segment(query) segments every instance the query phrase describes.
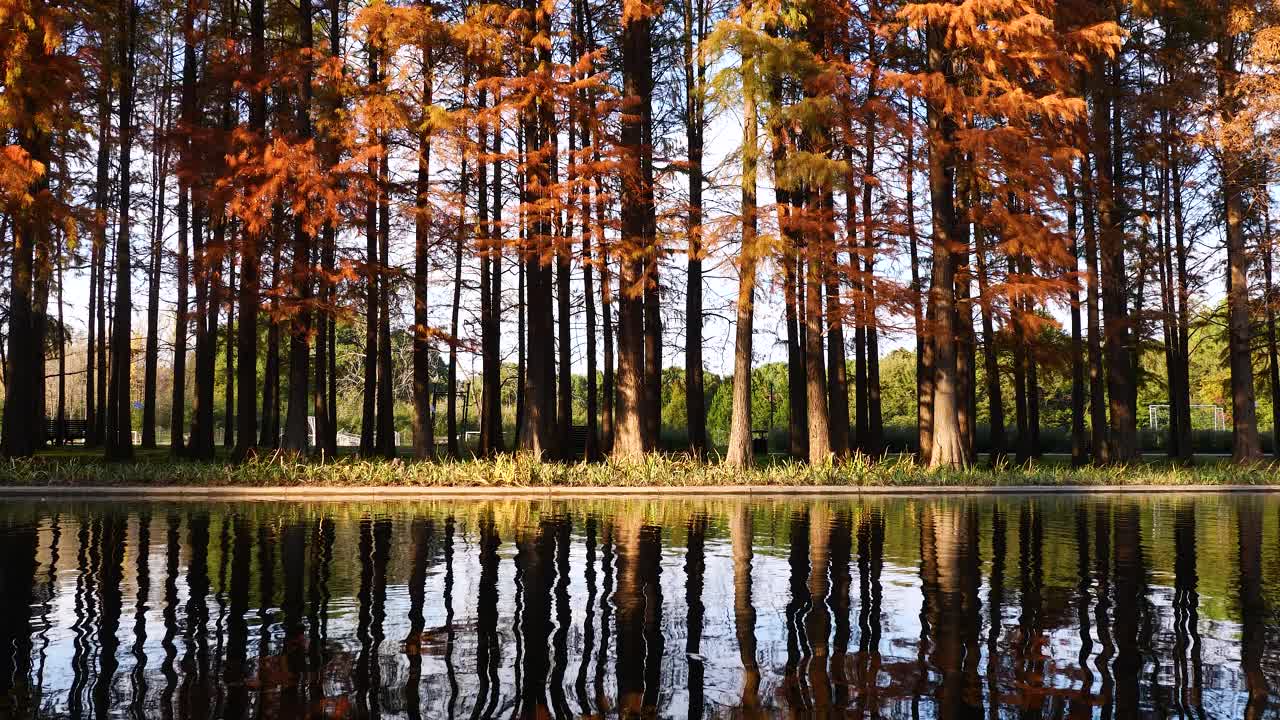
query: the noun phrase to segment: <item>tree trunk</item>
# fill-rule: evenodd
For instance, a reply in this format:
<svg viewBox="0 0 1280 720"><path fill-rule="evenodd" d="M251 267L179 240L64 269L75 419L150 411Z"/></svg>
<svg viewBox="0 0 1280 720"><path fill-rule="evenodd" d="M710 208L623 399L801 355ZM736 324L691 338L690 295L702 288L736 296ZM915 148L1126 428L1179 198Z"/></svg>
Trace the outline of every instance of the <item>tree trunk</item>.
<svg viewBox="0 0 1280 720"><path fill-rule="evenodd" d="M1073 467L1080 467L1087 463L1089 458L1085 428L1085 399L1084 366L1080 295L1079 288L1079 243L1077 229L1077 199L1075 183L1069 176L1066 180L1067 231L1070 238L1073 263L1071 270L1073 274L1070 299L1071 347L1071 425L1072 447L1071 455Z"/></svg>
<svg viewBox="0 0 1280 720"><path fill-rule="evenodd" d="M1000 465L1007 453L1006 424L1003 405L998 354L993 318L992 298L988 268L986 242L986 230L981 222L975 222L973 228L974 248L976 261L979 301L982 323L984 371L986 383L986 392L989 410L989 460L992 466ZM976 186L970 189L974 196L970 207L976 209L981 207L981 192Z"/></svg>
<svg viewBox="0 0 1280 720"><path fill-rule="evenodd" d="M609 454L613 451L616 424L614 410L617 398L615 379L613 306L613 276L610 268L608 247L605 241L604 225L605 215L605 201L602 194L597 193L595 200L597 222L594 230L596 246L599 252L601 273L600 281L601 292L603 356L601 423L601 454Z"/></svg>
<svg viewBox="0 0 1280 720"><path fill-rule="evenodd" d="M425 127L419 131L414 217L415 237L414 304L414 324L412 346L413 370L413 406L412 417L413 453L417 459L433 458L435 441L431 404L432 400L430 370L431 360L431 334L429 309L431 236L431 190L430 169L433 128ZM434 67L431 48L424 45L422 52L423 78L423 107L429 107L433 103Z"/></svg>
<svg viewBox="0 0 1280 720"><path fill-rule="evenodd" d="M1100 241L1101 266L1107 383L1110 414L1108 447L1111 462L1127 462L1137 458L1136 417L1131 402L1132 395L1131 380L1132 361L1129 350L1129 321L1126 305L1126 279L1123 232L1113 174L1111 115L1111 90L1106 87L1105 63L1101 63L1097 71L1092 123L1096 178L1096 196Z"/></svg>
<svg viewBox="0 0 1280 720"><path fill-rule="evenodd" d="M645 305L648 280L645 256L651 245L645 197L644 97L648 92L649 80L645 75L650 48L649 17L643 11L626 14L623 20L621 44L624 80L624 102L620 143L622 187L620 268L616 428L612 452L617 458L638 459L649 449L646 427L647 383L647 335Z"/></svg>
<svg viewBox="0 0 1280 720"><path fill-rule="evenodd" d="M1230 361L1233 437L1233 460L1238 463L1252 463L1261 457L1261 449L1258 434L1250 341L1251 335L1248 279L1249 261L1244 228L1246 210L1243 194L1245 163L1234 148L1223 148L1221 156L1227 263L1228 347ZM1233 124L1238 103L1237 87L1239 40L1228 27L1218 40L1217 61L1217 86L1221 104L1220 117L1223 127ZM1223 19L1230 15L1232 4L1229 0L1223 0Z"/></svg>
<svg viewBox="0 0 1280 720"><path fill-rule="evenodd" d="M526 235L522 259L525 266L529 338L537 338L541 343L554 336L553 282L550 258L554 250L552 246L554 230L549 212L544 208L532 208L525 213ZM550 352L535 352L527 354L523 415L521 419L519 446L533 455L555 457L559 440L555 435L555 369ZM522 118L525 156L525 177L522 206L527 207L551 199L551 172L554 162L546 153L552 146L554 115L550 99L536 93L534 101L525 105ZM524 69L526 76L534 76L550 66L550 48L533 49L532 38L544 31L549 37L551 19L546 7L534 0L524 0L529 22L523 30L526 51Z"/></svg>
<svg viewBox="0 0 1280 720"><path fill-rule="evenodd" d="M479 427L478 457L491 457L497 451L491 447L492 428L489 407L492 396L498 389L491 376L495 365L499 360L495 353L491 353L491 346L496 339L491 321L496 315L495 305L496 300L492 295L491 276L494 270L493 251L494 247L493 230L489 217L489 184L488 167L489 139L487 123L481 123L478 129L479 136L477 166L477 199L476 252L479 256L480 270L481 389L478 417ZM481 89L479 93L479 104L482 109L487 105L487 90Z"/></svg>
<svg viewBox="0 0 1280 720"><path fill-rule="evenodd" d="M1273 287L1273 276L1272 269L1274 250L1274 238L1272 233L1269 198L1264 201L1265 225L1265 236L1261 254L1263 262L1264 286L1264 300L1270 393L1271 393L1273 426L1272 430L1273 454L1280 456L1280 354L1277 349L1276 314L1276 299Z"/></svg>
<svg viewBox="0 0 1280 720"><path fill-rule="evenodd" d="M234 300L237 290L237 280L235 260L236 255L228 243L227 235L234 234L234 229L229 234L226 229L227 220L223 219L223 238L219 245L224 248L227 277L225 282L219 282L215 290L219 306L225 303L227 315L224 333L224 446L228 451L234 448L236 428L235 421L236 412L235 397L236 380L234 359L236 328L236 306ZM216 313L210 316L212 336L217 337Z"/></svg>
<svg viewBox="0 0 1280 720"><path fill-rule="evenodd" d="M808 459L811 464L818 465L830 462L832 450L830 440L826 382L823 355L823 314L822 297L825 253L819 241L804 249L807 261L805 304L805 381L807 412Z"/></svg>
<svg viewBox="0 0 1280 720"><path fill-rule="evenodd" d="M754 299L759 251L757 237L757 206L758 119L755 94L748 86L743 93L743 135L741 187L742 243L738 258L739 281L736 310L734 362L730 432L726 461L733 467L748 467L753 460L752 429L752 382ZM754 68L754 59L748 54L742 58L741 68ZM735 560L739 548L735 541Z"/></svg>
<svg viewBox="0 0 1280 720"><path fill-rule="evenodd" d="M237 328L237 381L240 387L237 406L236 443L234 455L237 460L247 459L256 453L256 415L258 307L260 300L260 237L258 232L245 225L243 229L239 289L239 324ZM265 77L267 70L264 44L265 22L264 0L250 0L250 30L251 34L250 69L255 81ZM249 125L255 136L253 142L265 142L267 100L265 93L259 85L251 94Z"/></svg>
<svg viewBox="0 0 1280 720"><path fill-rule="evenodd" d="M1107 464L1111 457L1106 435L1107 419L1101 340L1102 330L1099 324L1100 287L1098 261L1098 247L1094 210L1096 205L1097 185L1092 175L1090 155L1085 152L1081 162L1081 177L1087 182L1083 195L1083 226L1085 241L1087 335L1086 333L1090 407L1090 442L1092 459L1095 464Z"/></svg>
<svg viewBox="0 0 1280 720"><path fill-rule="evenodd" d="M104 298L107 209L110 179L111 80L105 67L100 73L98 93L97 171L94 192L94 209L95 223L90 260L89 314L86 353L86 446L95 446L103 441L103 424L105 417L105 367L101 364L105 318ZM14 226L15 238L19 230L16 220Z"/></svg>
<svg viewBox="0 0 1280 720"><path fill-rule="evenodd" d="M875 282L874 276L876 249L872 209L873 189L871 184L864 181L862 185L863 255L863 294L864 314L861 325L864 329L863 347L866 368L864 396L867 407L865 415L865 433L859 438L862 451L871 458L879 458L883 452L883 430L878 350L878 330ZM876 170L876 120L874 114L868 116L864 142L864 178L874 178ZM871 78L871 86L873 93L878 81L878 65ZM873 44L872 51L874 59L875 48ZM851 259L856 266L856 259Z"/></svg>
<svg viewBox="0 0 1280 720"><path fill-rule="evenodd" d="M378 198L383 190L378 184L379 172L377 158L369 158L367 173L374 187L371 195L365 202L365 234L366 244L365 341L363 351L363 375L360 452L362 457L372 457L376 451L378 347L378 336L379 286L381 270L378 261ZM369 86L378 84L378 59L376 49L370 46L367 50L367 71ZM379 139L371 139L374 144Z"/></svg>
<svg viewBox="0 0 1280 720"><path fill-rule="evenodd" d="M450 333L446 385L447 389L446 410L446 448L450 458L457 459L461 457L461 450L458 436L459 432L457 406L457 401L459 393L458 378L457 346L460 339L460 314L462 271L462 257L465 250L465 238L468 232L469 183L470 175L466 155L461 160L461 177L459 217L455 230L453 288L450 322Z"/></svg>
<svg viewBox="0 0 1280 720"><path fill-rule="evenodd" d="M959 379L957 375L955 317L956 299L955 295L954 234L956 223L954 200L955 154L952 144L955 129L953 121L945 115L945 110L931 103L928 107L928 121L932 136L940 141L929 153L929 180L934 232L932 282L930 295L932 335L934 348L934 380L932 410L932 448L929 460L929 467L962 467L966 461L959 425ZM942 75L949 84L954 83L951 64L945 55L945 30L933 22L927 30L929 70Z"/></svg>
<svg viewBox="0 0 1280 720"><path fill-rule="evenodd" d="M484 358L490 361L486 368L486 384L492 391L483 398L484 410L489 419L488 449L491 454L503 452L505 448L502 413L501 346L502 315L503 233L502 218L503 196L502 159L495 159L493 164L491 228L488 232L491 246L489 262L491 267L489 281L490 313L489 320L490 332ZM499 118L495 124L493 138L493 153L498 156L502 151L502 126Z"/></svg>
<svg viewBox="0 0 1280 720"><path fill-rule="evenodd" d="M270 237L271 249L271 284L268 293L270 297L267 324L267 339L263 364L264 368L261 389L262 401L261 422L259 432L259 446L274 450L279 444L279 430L278 423L280 400L280 352L279 299L281 255L283 244L283 228L284 210L282 205L277 204L273 212Z"/></svg>
<svg viewBox="0 0 1280 720"><path fill-rule="evenodd" d="M180 170L178 174L178 241L175 282L177 291L173 362L173 379L170 430L170 453L176 457L184 455L185 400L187 343L190 326L188 311L188 286L192 279L189 258L191 189L188 178L191 148L189 135L195 124L196 41L194 19L196 8L192 2L188 2L183 10L182 31L184 40L182 82L178 143Z"/></svg>
<svg viewBox="0 0 1280 720"><path fill-rule="evenodd" d="M390 316L390 281L384 277L378 284L377 403L377 453L384 458L391 459L397 455L394 427L394 410ZM378 224L378 267L380 272L390 268L389 246L390 224L390 203L389 153L385 150L380 155L379 165ZM379 79L385 76L385 58L380 58L384 64L379 72Z"/></svg>
<svg viewBox="0 0 1280 720"><path fill-rule="evenodd" d="M153 219L148 292L147 332L144 365L143 411L141 445L145 448L154 448L156 444L156 429L157 373L159 349L159 323L160 281L162 273L167 183L169 168L169 146L164 142L170 130L169 119L172 67L167 59L164 64L165 71L159 98L153 141ZM164 47L166 59L170 57L171 44L166 30Z"/></svg>
<svg viewBox="0 0 1280 720"><path fill-rule="evenodd" d="M288 408L284 430L283 447L287 451L304 452L308 449L308 407L311 349L313 280L312 275L312 251L313 237L307 232L301 214L295 214L291 282L296 308L291 316L290 328ZM312 64L309 55L302 63L297 116L299 138L305 141L311 140ZM299 43L308 52L314 51L312 0L299 1Z"/></svg>
<svg viewBox="0 0 1280 720"><path fill-rule="evenodd" d="M48 231L50 218L38 206L30 211L17 214L13 219L10 276L8 351L5 360L5 400L3 414L3 426L0 430L0 454L6 457L27 457L34 454L38 437L36 433L37 422L43 425L43 418L37 417L38 401L33 377L44 375L41 346L35 352L37 338L33 300L36 247L49 241ZM34 162L47 164L51 155L48 136L34 121L36 109L28 97L24 102L22 115L26 121L18 130L18 142ZM49 189L48 173L42 173L27 187L33 196ZM45 54L41 36L33 29L28 39L38 58Z"/></svg>
<svg viewBox="0 0 1280 720"><path fill-rule="evenodd" d="M928 336L923 298L923 285L920 275L920 265L918 229L915 222L914 175L915 157L913 128L909 126L907 131L906 148L906 162L908 170L906 174L905 202L911 271L911 292L916 340L917 460L922 465L929 465L932 450L933 410L933 344ZM908 117L914 122L913 97L908 96Z"/></svg>
<svg viewBox="0 0 1280 720"><path fill-rule="evenodd" d="M703 172L705 64L702 42L706 32L706 14L701 3L686 0L683 11L683 38L686 117L685 124L688 148L688 181L689 203L686 231L688 235L688 270L686 300L685 377L686 385L686 413L690 451L697 458L706 458L707 442L704 374L702 353L703 337Z"/></svg>
<svg viewBox="0 0 1280 720"><path fill-rule="evenodd" d="M120 198L116 245L115 320L112 329L111 354L111 380L108 390L106 457L112 460L130 459L133 454L131 427L132 411L130 397L132 289L131 279L130 227L132 222L131 209L131 156L133 136L134 72L135 50L139 9L133 0L121 0L122 19L125 23L120 50L121 67L120 120ZM42 363L34 368L43 376ZM41 343L37 352L43 357L43 347Z"/></svg>

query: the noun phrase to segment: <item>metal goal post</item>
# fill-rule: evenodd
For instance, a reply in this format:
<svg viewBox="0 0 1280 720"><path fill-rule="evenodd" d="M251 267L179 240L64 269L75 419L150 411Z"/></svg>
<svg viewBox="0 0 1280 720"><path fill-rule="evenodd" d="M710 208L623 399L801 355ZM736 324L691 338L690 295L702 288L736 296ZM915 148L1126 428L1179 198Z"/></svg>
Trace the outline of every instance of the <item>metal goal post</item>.
<svg viewBox="0 0 1280 720"><path fill-rule="evenodd" d="M1225 431L1227 427L1227 420L1224 407L1210 404L1193 404L1188 407L1192 410L1212 410L1213 430L1218 431ZM1161 426L1161 416L1167 416L1170 408L1170 404L1149 404L1149 425L1152 430L1159 430Z"/></svg>

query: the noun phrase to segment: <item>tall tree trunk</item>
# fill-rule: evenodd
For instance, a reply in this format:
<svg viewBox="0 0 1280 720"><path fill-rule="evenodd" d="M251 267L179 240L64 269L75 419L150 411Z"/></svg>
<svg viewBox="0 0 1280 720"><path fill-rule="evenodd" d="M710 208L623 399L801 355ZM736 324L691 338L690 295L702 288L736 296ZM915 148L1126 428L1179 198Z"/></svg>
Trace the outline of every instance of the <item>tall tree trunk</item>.
<svg viewBox="0 0 1280 720"><path fill-rule="evenodd" d="M458 386L458 366L457 349L460 338L460 313L462 274L462 257L465 250L465 239L469 231L467 212L469 206L470 174L466 155L462 159L460 173L461 178L459 216L455 231L452 305L450 319L450 338L447 365L446 385L447 389L446 410L446 446L449 457L456 459L461 457L461 448L459 442L459 433L457 400L461 391Z"/></svg>
<svg viewBox="0 0 1280 720"><path fill-rule="evenodd" d="M131 209L131 156L133 136L134 72L135 50L139 9L133 0L121 0L122 21L125 25L120 50L121 67L120 120L120 198L116 245L115 320L112 329L111 356L111 380L108 390L106 457L113 460L130 459L133 454L131 429L132 407L130 400L131 340L131 324L132 306L130 232L132 222ZM35 369L43 376L42 364ZM43 346L41 342L38 352L43 356Z"/></svg>
<svg viewBox="0 0 1280 720"><path fill-rule="evenodd" d="M1272 432L1273 454L1280 456L1280 354L1277 349L1276 314L1276 298L1274 293L1272 268L1274 252L1274 237L1272 232L1269 196L1266 196L1264 208L1265 218L1265 235L1261 250L1264 279L1264 300L1269 378L1272 407ZM1264 194L1267 189L1264 183Z"/></svg>
<svg viewBox="0 0 1280 720"><path fill-rule="evenodd" d="M147 331L144 364L144 383L141 446L153 449L156 445L156 429L157 375L159 348L159 322L160 282L162 273L167 183L169 170L169 147L165 140L169 130L169 119L172 69L170 36L166 29L164 43L165 56L164 77L157 104L153 141L153 218L148 295Z"/></svg>
<svg viewBox="0 0 1280 720"><path fill-rule="evenodd" d="M333 457L336 453L336 343L333 339L336 330L335 305L335 263L336 229L332 222L326 222L322 230L320 254L321 270L319 288L319 311L316 315L315 332L315 388L313 393L315 442L323 457ZM329 0L327 4L328 22L329 57L335 60L341 56L341 0ZM326 165L337 165L338 151L333 137L326 135L322 139L326 147ZM328 110L335 116L341 108L341 100L335 96Z"/></svg>
<svg viewBox="0 0 1280 720"><path fill-rule="evenodd" d="M188 311L188 286L192 279L189 254L191 223L190 211L191 197L190 183L191 145L189 134L195 126L195 84L196 80L195 23L196 6L194 0L188 0L183 10L182 31L184 41L178 148L180 170L178 174L178 244L176 260L176 277L177 301L175 309L175 324L170 432L170 452L176 457L185 454L184 432L186 408L186 376L187 344L190 327Z"/></svg>
<svg viewBox="0 0 1280 720"><path fill-rule="evenodd" d="M266 348L263 363L263 375L261 388L262 406L259 434L259 445L264 448L275 449L279 443L280 375L280 348L279 301L281 254L284 243L283 231L284 207L278 203L273 212L270 235L271 251L271 284L267 293L270 298L268 307Z"/></svg>
<svg viewBox="0 0 1280 720"><path fill-rule="evenodd" d="M585 307L586 363L586 434L584 448L584 460L595 461L600 457L599 414L599 393L597 371L597 310L595 294L592 242L592 192L598 197L602 190L599 174L596 168L581 169L570 155L571 167L579 168L576 174L571 173L571 182L581 186L578 210L581 219L582 237L583 294ZM584 158L595 154L594 141L599 144L600 138L595 129L591 110L596 92L583 89L576 93L572 100L570 123L577 123ZM587 52L595 50L594 35L588 15L590 5L584 0L575 0L572 11L574 56L580 58ZM593 68L589 65L578 78L583 79L592 74Z"/></svg>
<svg viewBox="0 0 1280 720"><path fill-rule="evenodd" d="M645 256L651 245L645 197L645 154L650 151L644 145L645 99L650 84L645 72L650 51L649 19L645 11L624 13L621 43L624 81L621 138L621 216L622 250L619 254L618 390L616 427L612 451L615 456L626 459L639 458L649 449L646 434L647 376L645 298L648 281Z"/></svg>
<svg viewBox="0 0 1280 720"><path fill-rule="evenodd" d="M304 452L308 449L308 408L311 350L313 280L312 275L312 247L314 238L307 230L301 213L295 213L293 233L293 253L290 283L296 307L291 315L289 346L289 389L288 406L282 447L287 451ZM297 134L304 142L311 140L312 67L310 54L302 63L297 114ZM309 53L314 50L312 0L300 0L299 5L299 45Z"/></svg>
<svg viewBox="0 0 1280 720"><path fill-rule="evenodd" d="M789 450L792 458L801 459L808 457L809 440L807 435L808 417L804 340L801 336L801 326L804 321L799 313L803 300L799 274L792 215L795 211L792 205L791 193L778 187L775 191L778 206L779 224L785 239L782 259L784 284L785 318L787 325L789 428ZM774 161L776 169L780 160L779 153L775 153Z"/></svg>
<svg viewBox="0 0 1280 720"><path fill-rule="evenodd" d="M1089 382L1090 414L1090 442L1092 461L1097 464L1107 464L1111 457L1107 437L1107 415L1104 373L1102 354L1102 330L1099 323L1100 285L1098 261L1098 244L1094 210L1096 206L1097 186L1092 174L1090 156L1086 152L1081 159L1081 177L1087 182L1083 194L1083 227L1085 240L1087 339L1087 355Z"/></svg>
<svg viewBox="0 0 1280 720"><path fill-rule="evenodd" d="M703 186L704 182L703 157L705 114L703 95L705 91L705 60L701 45L706 32L706 13L702 3L686 0L683 15L683 40L686 117L685 121L688 149L688 180L689 206L686 229L688 236L688 270L686 300L685 377L686 385L686 413L690 451L695 457L706 458L707 440L704 373L702 353L703 337Z"/></svg>
<svg viewBox="0 0 1280 720"><path fill-rule="evenodd" d="M372 457L376 451L377 394L379 309L379 287L381 271L378 261L378 198L383 190L379 184L379 165L377 159L371 157L367 166L367 173L373 185L372 194L365 202L365 237L366 241L365 338L363 353L363 374L360 455L364 457ZM376 49L371 46L367 48L367 71L368 81L371 86L378 83L378 59ZM372 138L369 142L378 143L378 138Z"/></svg>
<svg viewBox="0 0 1280 720"><path fill-rule="evenodd" d="M554 336L553 299L553 282L550 258L553 252L554 230L550 213L544 208L533 208L525 213L525 247L521 257L525 267L529 338L538 338L540 343ZM537 456L556 456L559 440L555 435L555 369L551 353L535 352L527 354L526 363L523 415L521 419L519 446ZM546 152L553 147L554 113L551 100L535 90L538 96L524 107L522 119L525 155L522 206L527 207L548 199L552 196L551 173L554 162ZM532 38L545 31L549 37L551 20L548 8L534 0L524 0L529 22L523 29L526 52L524 60L525 76L550 73L550 48L543 46L533 50Z"/></svg>
<svg viewBox="0 0 1280 720"><path fill-rule="evenodd" d="M957 375L955 317L955 266L953 261L956 223L954 199L955 167L955 151L952 146L955 128L945 110L930 102L928 109L928 119L931 135L939 144L933 146L929 155L929 180L934 232L930 322L934 348L934 380L932 408L932 448L929 460L929 467L959 467L965 464L966 458L959 429L959 379ZM942 75L949 84L954 83L952 67L945 50L945 29L932 22L926 31L929 70Z"/></svg>
<svg viewBox="0 0 1280 720"><path fill-rule="evenodd" d="M236 444L234 457L242 461L256 453L256 415L258 307L260 300L260 237L257 231L245 225L242 230L242 249L240 254L239 323L237 330L237 382L240 388L237 405ZM256 89L251 92L249 125L255 136L252 142L265 142L267 101L265 93L256 82L264 78L267 70L264 44L265 22L264 0L250 0L250 68Z"/></svg>
<svg viewBox="0 0 1280 720"><path fill-rule="evenodd" d="M431 334L429 309L431 235L431 191L430 168L432 145L432 128L424 127L419 132L414 217L415 230L414 323L412 347L413 367L413 405L412 424L414 456L420 460L434 456L434 430L431 404L432 400L430 370L431 360ZM422 81L423 107L428 108L434 101L434 65L431 48L425 45L422 50L423 77Z"/></svg>
<svg viewBox="0 0 1280 720"><path fill-rule="evenodd" d="M1173 217L1172 222L1176 244L1177 266L1177 288L1178 310L1176 324L1179 372L1178 377L1180 384L1178 390L1181 399L1178 406L1183 416L1178 425L1181 437L1178 443L1181 461L1185 464L1191 463L1193 455L1190 408L1189 346L1190 320L1189 304L1190 300L1187 265L1187 255L1182 198L1181 149L1173 154L1171 164Z"/></svg>
<svg viewBox="0 0 1280 720"><path fill-rule="evenodd" d="M219 282L215 290L219 305L225 304L227 315L224 331L224 447L228 450L234 449L236 428L235 421L236 412L235 397L236 380L235 369L236 306L234 299L237 293L236 256L227 236L235 234L235 229L227 230L228 221L223 219L223 238L219 246L224 248L227 274L225 280ZM217 336L217 313L210 315L211 335Z"/></svg>
<svg viewBox="0 0 1280 720"><path fill-rule="evenodd" d="M383 277L378 285L377 394L377 451L380 456L390 459L396 457L397 449L394 428L394 408L390 319L390 303L391 285L388 278ZM380 272L390 268L389 246L390 226L390 196L389 152L384 149L379 158L378 203L378 267ZM381 79L386 73L385 57L379 57L382 64L378 75Z"/></svg>
<svg viewBox="0 0 1280 720"><path fill-rule="evenodd" d="M822 249L821 242L817 240L812 247L806 247L804 251L807 259L805 306L805 381L807 412L808 459L811 464L822 464L830 461L832 452L830 440L826 381L823 354L823 307L822 303L824 266L826 254Z"/></svg>
<svg viewBox="0 0 1280 720"><path fill-rule="evenodd" d="M1006 424L1004 412L996 336L993 319L993 310L986 242L986 230L981 222L975 222L973 228L974 250L976 260L979 303L981 315L984 369L989 416L989 461L994 467L1003 461L1007 453ZM981 191L976 185L970 189L973 194L970 207L981 214Z"/></svg>
<svg viewBox="0 0 1280 720"><path fill-rule="evenodd" d="M573 421L571 303L571 272L573 221L574 207L572 201L572 189L564 191L565 207L556 210L555 216L556 234L555 244L556 274L556 348L558 352L556 367L557 375L556 418L557 436L563 440L571 437ZM568 120L568 145L566 153L568 166L565 188L572 188L575 169L575 160L577 127L571 116ZM571 451L566 439L562 447L562 459L569 460ZM552 167L552 183L559 183L559 167ZM558 128L552 132L553 139L558 132Z"/></svg>
<svg viewBox="0 0 1280 720"><path fill-rule="evenodd" d="M1085 386L1079 274L1079 245L1077 215L1077 195L1074 180L1066 177L1067 231L1070 238L1073 263L1071 270L1073 275L1070 299L1071 347L1070 355L1071 377L1071 428L1072 446L1071 455L1073 467L1080 467L1087 463L1089 458L1085 428Z"/></svg>
<svg viewBox="0 0 1280 720"><path fill-rule="evenodd" d="M1095 187L1100 240L1101 266L1107 384L1110 415L1108 444L1109 462L1127 462L1137 458L1136 416L1131 403L1132 394L1131 381L1132 360L1129 349L1130 322L1127 311L1124 239L1113 168L1111 119L1112 91L1108 86L1104 62L1100 64L1095 76L1096 87L1093 108L1092 125L1096 180Z"/></svg>
<svg viewBox="0 0 1280 720"><path fill-rule="evenodd" d="M1252 463L1262 456L1257 425L1252 363L1250 346L1251 330L1249 311L1249 260L1244 227L1246 210L1243 196L1244 176L1247 170L1238 150L1226 146L1221 153L1221 170L1227 258L1228 349L1230 361L1233 437L1233 460L1238 463ZM1217 44L1217 81L1220 106L1220 119L1223 126L1230 126L1234 121L1239 102L1237 86L1239 73L1237 66L1242 44L1230 28L1224 28ZM1222 22L1232 15L1233 5L1232 0L1222 0Z"/></svg>
<svg viewBox="0 0 1280 720"><path fill-rule="evenodd" d="M504 244L502 218L503 190L502 160L496 157L493 162L491 225L488 233L491 245L489 262L491 267L489 281L490 312L489 321L490 331L485 356L489 363L486 370L486 384L492 390L483 400L490 427L488 447L491 454L505 451L502 411L502 398L501 359L503 248ZM500 118L495 121L493 133L493 155L500 155L502 151L502 125Z"/></svg>
<svg viewBox="0 0 1280 720"><path fill-rule="evenodd" d="M603 357L601 423L601 454L609 454L613 451L615 432L615 415L614 410L617 397L615 379L613 301L613 275L610 268L610 260L604 232L605 204L602 193L597 193L595 200L597 222L594 229L596 246L599 252L601 275L600 279L601 293ZM599 157L597 153L596 158L598 163Z"/></svg>
<svg viewBox="0 0 1280 720"><path fill-rule="evenodd" d="M859 438L862 451L870 457L877 458L883 453L883 428L878 349L878 321L874 272L877 249L874 234L873 207L873 186L864 179L874 177L876 170L876 117L871 113L865 123L863 180L862 187L863 255L863 292L864 316L862 320L865 363L864 394L866 405L864 434ZM871 80L872 95L878 83L879 68L876 64ZM875 45L871 47L875 59Z"/></svg>
<svg viewBox="0 0 1280 720"><path fill-rule="evenodd" d="M491 345L496 339L491 320L496 317L496 300L492 294L491 276L494 270L493 251L495 243L493 239L494 226L490 223L489 210L489 136L487 123L481 123L478 128L477 187L477 221L475 234L480 265L480 277L481 389L478 408L479 438L477 453L479 457L490 457L497 451L491 447L491 435L493 431L489 406L493 395L498 389L491 376L499 360L496 353L491 353ZM482 109L487 105L487 90L482 88L479 93L479 104Z"/></svg>
<svg viewBox="0 0 1280 720"><path fill-rule="evenodd" d="M739 283L737 296L731 418L729 441L726 460L732 467L749 467L753 460L752 429L752 382L754 299L759 252L757 234L758 117L755 93L751 87L743 87L743 146L741 154L741 249L738 256ZM755 58L745 48L740 66L746 71L755 72ZM744 0L744 10L749 9L749 0Z"/></svg>
<svg viewBox="0 0 1280 720"><path fill-rule="evenodd" d="M917 460L920 464L929 465L933 442L933 345L926 327L923 286L920 274L920 265L918 229L915 222L914 173L915 163L914 126L910 125L907 130L906 149L906 162L908 171L906 175L905 204L911 271L911 291L916 339ZM915 119L913 97L908 97L908 116L914 124Z"/></svg>
<svg viewBox="0 0 1280 720"><path fill-rule="evenodd" d="M976 354L972 307L972 274L969 254L971 213L969 206L973 181L973 159L970 154L957 158L960 164L956 171L954 195L956 224L954 241L956 248L952 259L955 266L955 292L956 296L955 317L958 430L960 434L966 465L973 464L976 432L976 390L974 386L976 378L975 360Z"/></svg>
<svg viewBox="0 0 1280 720"><path fill-rule="evenodd" d="M104 67L98 79L98 116L96 178L94 190L94 224L90 262L89 313L86 352L86 446L95 446L103 441L103 424L106 412L105 383L105 366L101 365L105 316L104 300L107 209L110 179L111 83L108 70ZM15 238L18 231L18 222L14 222Z"/></svg>
<svg viewBox="0 0 1280 720"><path fill-rule="evenodd" d="M44 376L43 345L36 345L38 337L33 299L37 245L48 245L50 221L46 211L37 206L16 214L13 218L13 238L10 253L8 352L5 357L5 399L0 437L0 454L6 457L26 457L34 454L38 438L36 424L43 425L43 418L38 415L37 385L32 381L37 375ZM47 168L51 155L48 134L34 121L37 109L29 96L24 98L21 116L24 121L17 131L19 145L32 159ZM38 61L46 55L41 31L30 29L28 40ZM33 196L49 189L49 177L47 172L36 177L27 189Z"/></svg>
<svg viewBox="0 0 1280 720"><path fill-rule="evenodd" d="M830 443L833 455L839 458L848 456L850 450L850 427L847 370L845 360L844 319L845 311L840 296L840 274L834 270L839 264L837 254L832 252L830 269L825 273L825 284L827 308L827 366L828 372L827 395ZM833 212L834 203L823 202L830 208L827 212ZM834 237L830 243L834 248ZM851 262L857 261L851 256Z"/></svg>

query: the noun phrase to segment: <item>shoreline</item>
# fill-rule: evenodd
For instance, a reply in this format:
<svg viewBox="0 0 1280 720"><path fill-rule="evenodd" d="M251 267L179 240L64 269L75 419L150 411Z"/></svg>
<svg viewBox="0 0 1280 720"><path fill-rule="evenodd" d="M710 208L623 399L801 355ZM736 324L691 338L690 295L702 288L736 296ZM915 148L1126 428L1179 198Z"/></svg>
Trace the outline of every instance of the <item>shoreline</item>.
<svg viewBox="0 0 1280 720"><path fill-rule="evenodd" d="M177 500L185 501L216 500L266 501L271 500L338 501L353 499L388 499L396 501L419 499L458 499L462 500L606 498L610 496L650 499L678 496L683 498L740 497L827 497L889 496L906 497L936 495L958 496L975 495L1082 495L1275 494L1280 493L1280 485L1201 484L1192 485L969 485L834 486L804 485L673 486L660 488L639 486L611 487L553 486L538 487L396 486L152 486L0 486L0 499L103 501L133 499L148 501Z"/></svg>

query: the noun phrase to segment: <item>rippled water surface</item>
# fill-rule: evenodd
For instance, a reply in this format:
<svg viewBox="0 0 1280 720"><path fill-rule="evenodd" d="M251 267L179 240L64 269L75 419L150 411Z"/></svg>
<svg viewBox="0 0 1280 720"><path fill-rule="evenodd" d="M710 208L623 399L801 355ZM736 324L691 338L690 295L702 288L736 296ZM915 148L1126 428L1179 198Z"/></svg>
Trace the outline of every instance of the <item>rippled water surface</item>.
<svg viewBox="0 0 1280 720"><path fill-rule="evenodd" d="M212 718L382 717L435 718L607 716L1092 717L1260 718L1280 716L1280 497L1207 495L1194 497L1054 497L730 500L166 503L6 501L0 508L0 717Z"/></svg>

